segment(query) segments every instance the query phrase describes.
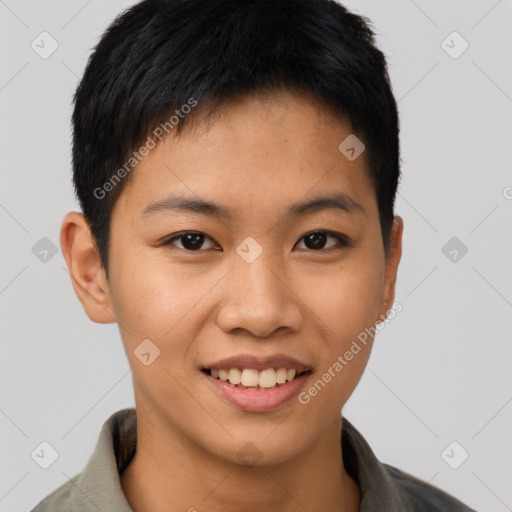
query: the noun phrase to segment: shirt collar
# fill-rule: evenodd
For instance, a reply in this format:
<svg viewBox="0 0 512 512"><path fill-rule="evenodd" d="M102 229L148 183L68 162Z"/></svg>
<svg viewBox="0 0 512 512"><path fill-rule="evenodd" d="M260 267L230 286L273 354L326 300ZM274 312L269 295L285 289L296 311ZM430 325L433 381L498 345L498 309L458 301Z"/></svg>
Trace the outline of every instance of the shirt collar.
<svg viewBox="0 0 512 512"><path fill-rule="evenodd" d="M119 475L130 463L135 453L137 441L136 408L126 408L113 413L104 423L95 447L83 471L73 478L68 503L72 504L71 512L96 512L101 509L111 512L133 512L122 489ZM361 491L361 503L359 512L391 512L405 508L408 500L384 466L377 458L364 438L347 419L343 418L343 423L341 440L344 465L349 475L357 481Z"/></svg>

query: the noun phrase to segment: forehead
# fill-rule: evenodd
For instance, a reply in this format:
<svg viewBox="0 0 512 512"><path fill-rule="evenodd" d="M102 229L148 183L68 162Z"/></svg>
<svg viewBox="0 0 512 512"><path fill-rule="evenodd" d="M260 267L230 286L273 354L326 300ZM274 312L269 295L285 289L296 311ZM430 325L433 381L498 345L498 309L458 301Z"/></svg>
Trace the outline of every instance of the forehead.
<svg viewBox="0 0 512 512"><path fill-rule="evenodd" d="M283 205L297 204L299 200L343 192L350 199L362 205L364 210L371 210L374 193L364 152L352 162L340 151L339 144L352 134L351 125L320 103L306 96L284 91L270 96L255 95L237 98L216 111L201 123L199 114L179 136L171 133L144 157L135 169L120 198L121 208L127 208L143 217L150 205L176 195L210 202L214 199L225 205L232 205L234 210L249 209L254 213L271 213L272 209L282 211Z"/></svg>

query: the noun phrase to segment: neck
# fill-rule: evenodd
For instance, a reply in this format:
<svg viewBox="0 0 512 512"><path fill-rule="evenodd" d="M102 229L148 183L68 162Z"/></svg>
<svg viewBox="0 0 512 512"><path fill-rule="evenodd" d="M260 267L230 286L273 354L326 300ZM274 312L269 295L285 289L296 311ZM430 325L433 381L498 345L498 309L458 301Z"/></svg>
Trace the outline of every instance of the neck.
<svg viewBox="0 0 512 512"><path fill-rule="evenodd" d="M137 416L137 449L134 458L121 476L121 485L132 510L136 512L180 512L242 510L246 512L259 512L263 510L286 512L301 510L312 512L331 510L342 512L358 512L361 497L358 485L348 474L343 464L341 441L341 418L332 424L308 450L280 464L263 466L247 466L217 457L190 442L183 434L164 428L157 428L155 424L145 424L142 414Z"/></svg>

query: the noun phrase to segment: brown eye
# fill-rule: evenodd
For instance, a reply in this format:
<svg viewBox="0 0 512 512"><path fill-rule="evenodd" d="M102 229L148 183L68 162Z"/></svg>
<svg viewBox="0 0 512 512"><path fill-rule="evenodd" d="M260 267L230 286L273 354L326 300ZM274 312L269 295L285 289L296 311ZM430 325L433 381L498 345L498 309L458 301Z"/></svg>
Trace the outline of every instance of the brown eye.
<svg viewBox="0 0 512 512"><path fill-rule="evenodd" d="M329 238L334 239L338 241L338 246L341 247L348 245L346 240L343 236L332 233L325 231L316 231L303 236L299 241L304 240L305 248L315 251L322 251L332 247L336 247L336 244L332 244L326 248L325 245Z"/></svg>
<svg viewBox="0 0 512 512"><path fill-rule="evenodd" d="M193 251L198 252L202 250L214 249L217 247L214 241L209 237L203 233L190 231L178 233L165 241L162 245L167 246L175 245L178 248L191 252ZM325 231L315 231L303 236L299 241L304 241L305 249L320 252L333 248L339 248L347 246L348 242L344 236ZM205 241L210 241L210 247L204 247ZM338 242L327 245L330 239Z"/></svg>
<svg viewBox="0 0 512 512"><path fill-rule="evenodd" d="M181 247L177 247L189 251L200 251L206 239L212 242L214 241L208 236L198 232L183 232L175 235L163 243L164 246L171 245L175 245L174 242L180 239L181 243Z"/></svg>

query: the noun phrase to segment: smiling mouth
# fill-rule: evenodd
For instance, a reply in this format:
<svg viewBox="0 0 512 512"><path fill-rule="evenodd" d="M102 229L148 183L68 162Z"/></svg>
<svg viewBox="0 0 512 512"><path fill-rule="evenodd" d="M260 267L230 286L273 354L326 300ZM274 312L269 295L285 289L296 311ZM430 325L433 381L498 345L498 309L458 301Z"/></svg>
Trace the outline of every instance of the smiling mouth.
<svg viewBox="0 0 512 512"><path fill-rule="evenodd" d="M281 367L282 368L270 368L259 371L259 370L248 368L241 369L237 368L218 369L211 369L205 368L201 370L214 379L226 382L238 388L244 389L267 390L279 388L287 383L292 381L301 376L312 372L308 370L299 370Z"/></svg>

